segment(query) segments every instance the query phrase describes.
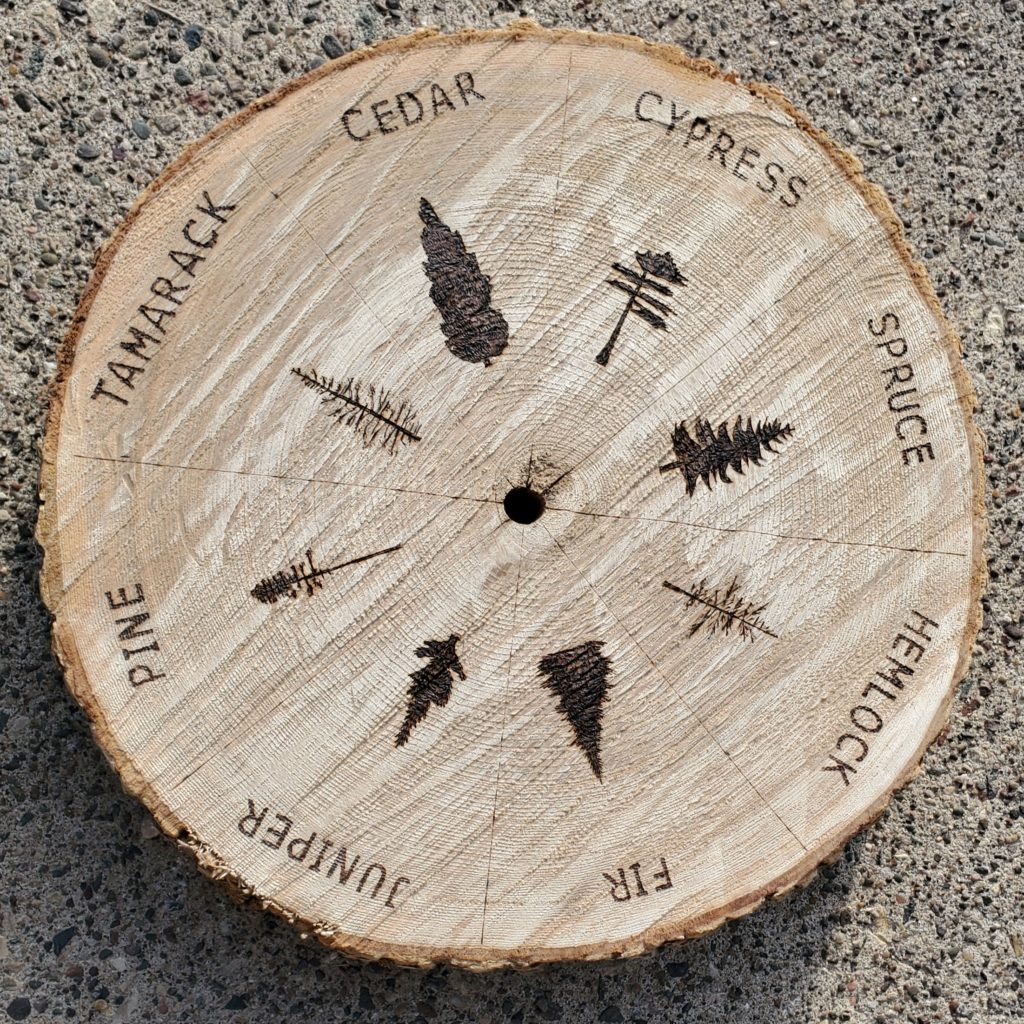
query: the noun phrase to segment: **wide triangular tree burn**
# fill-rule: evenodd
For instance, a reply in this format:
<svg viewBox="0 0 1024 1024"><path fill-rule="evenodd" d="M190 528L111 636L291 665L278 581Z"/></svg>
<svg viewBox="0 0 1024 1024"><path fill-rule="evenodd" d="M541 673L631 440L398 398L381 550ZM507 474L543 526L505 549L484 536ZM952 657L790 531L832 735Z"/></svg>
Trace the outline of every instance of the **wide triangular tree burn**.
<svg viewBox="0 0 1024 1024"><path fill-rule="evenodd" d="M542 684L559 697L559 710L572 726L575 735L574 744L583 751L596 777L603 777L600 750L601 722L610 684L608 678L612 661L600 652L603 641L592 641L544 656L539 663L540 674L547 676Z"/></svg>
<svg viewBox="0 0 1024 1024"><path fill-rule="evenodd" d="M452 633L446 641L428 640L414 652L417 657L430 659L428 664L410 674L411 683L408 689L407 713L396 739L396 746L403 746L408 740L412 729L423 720L432 704L442 707L447 704L452 690L453 674L463 681L467 678L455 649L460 637Z"/></svg>
<svg viewBox="0 0 1024 1024"><path fill-rule="evenodd" d="M421 234L421 242L427 259L422 266L431 283L430 296L442 317L442 328L448 349L460 359L471 362L483 362L485 367L506 348L509 336L508 325L501 313L490 306L491 296L490 278L480 270L476 256L467 250L460 233L449 228L439 217L431 203L424 198L420 203L419 215L424 224Z"/></svg>
<svg viewBox="0 0 1024 1024"><path fill-rule="evenodd" d="M749 416L745 426L738 415L730 435L727 423L721 422L716 433L708 419L695 419L692 437L684 420L676 426L672 435L672 445L677 457L675 461L660 466L660 472L666 473L678 468L685 475L687 495L693 494L699 479L710 489L715 478L727 484L731 481L728 470L743 475L743 466L748 463L761 464L765 452L775 453L774 444L788 438L795 428L788 424L783 425L778 419L753 425Z"/></svg>

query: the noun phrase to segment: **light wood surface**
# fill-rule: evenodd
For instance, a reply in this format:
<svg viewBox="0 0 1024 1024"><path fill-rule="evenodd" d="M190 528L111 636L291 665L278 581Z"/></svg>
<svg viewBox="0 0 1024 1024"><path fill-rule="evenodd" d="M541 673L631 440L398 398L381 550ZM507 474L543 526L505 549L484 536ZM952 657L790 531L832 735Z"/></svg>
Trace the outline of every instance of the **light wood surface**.
<svg viewBox="0 0 1024 1024"><path fill-rule="evenodd" d="M978 626L983 575L980 446L958 344L881 191L775 92L738 83L664 45L518 24L494 33L418 34L331 63L232 118L186 152L146 192L103 252L63 351L45 450L39 535L56 652L108 758L165 829L212 875L351 955L480 967L627 954L707 930L800 882L884 807L942 725Z"/></svg>

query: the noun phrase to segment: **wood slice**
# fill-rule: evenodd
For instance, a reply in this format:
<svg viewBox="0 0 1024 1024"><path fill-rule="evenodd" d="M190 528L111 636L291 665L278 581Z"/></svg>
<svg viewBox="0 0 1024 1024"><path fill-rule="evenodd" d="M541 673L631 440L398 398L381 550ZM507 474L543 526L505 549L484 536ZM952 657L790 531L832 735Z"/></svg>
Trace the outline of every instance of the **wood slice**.
<svg viewBox="0 0 1024 1024"><path fill-rule="evenodd" d="M502 31L412 35L331 63L231 118L176 160L142 196L101 256L63 351L45 449L39 534L56 652L104 750L128 786L209 873L349 954L423 965L443 960L474 967L629 954L707 930L802 881L883 808L942 725L979 624L983 522L979 441L958 344L881 191L776 92L739 83L667 46L517 23Z"/></svg>

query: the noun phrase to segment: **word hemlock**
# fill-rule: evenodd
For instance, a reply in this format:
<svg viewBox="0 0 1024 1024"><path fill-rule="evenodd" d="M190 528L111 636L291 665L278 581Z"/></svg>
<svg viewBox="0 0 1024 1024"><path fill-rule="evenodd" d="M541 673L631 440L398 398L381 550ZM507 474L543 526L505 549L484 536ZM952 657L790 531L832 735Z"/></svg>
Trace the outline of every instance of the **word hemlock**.
<svg viewBox="0 0 1024 1024"><path fill-rule="evenodd" d="M871 699L872 693L878 693L887 701L896 702L898 692L905 688L902 676L913 677L916 668L906 662L919 663L934 636L928 630L938 628L938 623L915 610L910 610L911 622L905 622L890 647L905 660L901 660L886 654L886 667L876 672L874 677L886 685L871 680L861 692L861 697ZM849 711L849 719L855 731L842 733L835 742L835 752L827 755L832 763L822 767L822 771L839 773L845 787L850 785L849 775L858 773L855 765L864 761L870 751L869 742L865 737L881 732L885 720L873 705L878 699L874 698L871 704L856 705Z"/></svg>

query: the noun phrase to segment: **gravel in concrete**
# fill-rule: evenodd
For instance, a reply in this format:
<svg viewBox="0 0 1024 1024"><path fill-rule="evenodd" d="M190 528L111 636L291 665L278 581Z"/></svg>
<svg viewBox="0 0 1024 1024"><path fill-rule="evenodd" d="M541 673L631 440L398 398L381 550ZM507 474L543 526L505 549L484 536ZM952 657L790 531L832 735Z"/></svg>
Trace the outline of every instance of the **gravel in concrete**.
<svg viewBox="0 0 1024 1024"><path fill-rule="evenodd" d="M0 78L0 373L0 1020L166 1022L394 1021L565 1022L1009 1022L1024 1019L1022 885L1022 648L1024 608L1021 568L1024 365L1024 8L1015 0L707 2L569 0L517 7L507 2L294 0L280 2L7 0L0 7L4 54ZM39 445L56 346L68 325L96 252L140 191L185 144L280 82L354 47L431 23L446 29L500 24L522 12L546 24L621 30L676 43L748 78L772 82L864 162L870 177L887 189L963 340L981 401L979 419L988 436L991 585L972 671L960 688L948 731L925 758L923 774L895 799L890 810L810 886L700 941L632 961L477 977L444 968L420 974L346 962L267 915L237 905L164 840L109 770L50 658L48 616L37 595L38 554L33 541Z"/></svg>

